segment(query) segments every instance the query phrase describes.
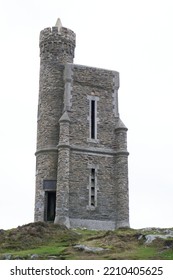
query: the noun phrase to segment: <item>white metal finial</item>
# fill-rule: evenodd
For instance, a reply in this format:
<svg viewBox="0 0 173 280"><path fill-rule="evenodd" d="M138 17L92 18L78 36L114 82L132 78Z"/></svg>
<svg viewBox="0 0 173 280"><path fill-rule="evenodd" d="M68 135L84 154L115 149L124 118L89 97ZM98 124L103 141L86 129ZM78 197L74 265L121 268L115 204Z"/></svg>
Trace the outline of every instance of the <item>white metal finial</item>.
<svg viewBox="0 0 173 280"><path fill-rule="evenodd" d="M62 24L60 18L58 18L56 22L56 25L54 26L58 27L58 32L60 32L62 27Z"/></svg>

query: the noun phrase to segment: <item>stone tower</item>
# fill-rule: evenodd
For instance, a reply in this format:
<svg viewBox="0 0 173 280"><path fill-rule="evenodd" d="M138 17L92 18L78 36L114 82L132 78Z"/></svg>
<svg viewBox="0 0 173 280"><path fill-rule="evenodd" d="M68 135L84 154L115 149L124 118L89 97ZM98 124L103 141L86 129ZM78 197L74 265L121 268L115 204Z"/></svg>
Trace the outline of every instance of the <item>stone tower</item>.
<svg viewBox="0 0 173 280"><path fill-rule="evenodd" d="M38 111L36 166L35 221L48 221L63 224L69 227L84 227L92 229L112 229L129 226L128 158L127 145L127 129L119 117L118 104L119 72L73 64L75 44L75 33L69 29L63 27L59 18L55 27L43 29L40 34L40 77Z"/></svg>

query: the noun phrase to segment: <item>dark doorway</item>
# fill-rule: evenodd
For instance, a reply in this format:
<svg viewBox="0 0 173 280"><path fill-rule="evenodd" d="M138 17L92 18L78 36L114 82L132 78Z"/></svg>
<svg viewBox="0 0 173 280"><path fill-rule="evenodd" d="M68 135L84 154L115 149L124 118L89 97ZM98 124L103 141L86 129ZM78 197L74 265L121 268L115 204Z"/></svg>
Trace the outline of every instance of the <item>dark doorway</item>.
<svg viewBox="0 0 173 280"><path fill-rule="evenodd" d="M53 222L55 218L55 214L56 202L56 192L54 191L47 191L46 194L46 221L48 221Z"/></svg>

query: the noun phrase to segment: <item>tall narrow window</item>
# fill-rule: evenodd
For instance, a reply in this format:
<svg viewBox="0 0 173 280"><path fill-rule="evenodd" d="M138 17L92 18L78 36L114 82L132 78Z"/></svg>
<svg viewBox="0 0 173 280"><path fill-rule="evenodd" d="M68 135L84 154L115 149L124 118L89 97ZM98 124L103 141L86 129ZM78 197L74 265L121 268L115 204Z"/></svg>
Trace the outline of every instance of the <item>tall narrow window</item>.
<svg viewBox="0 0 173 280"><path fill-rule="evenodd" d="M99 114L97 110L98 106L99 97L98 96L94 96L92 92L92 95L88 95L87 98L89 102L89 107L87 119L89 123L89 133L88 137L89 136L87 140L88 142L99 143L98 137L97 132L98 134L98 128L97 128L99 121Z"/></svg>
<svg viewBox="0 0 173 280"><path fill-rule="evenodd" d="M91 139L95 139L95 100L91 100Z"/></svg>

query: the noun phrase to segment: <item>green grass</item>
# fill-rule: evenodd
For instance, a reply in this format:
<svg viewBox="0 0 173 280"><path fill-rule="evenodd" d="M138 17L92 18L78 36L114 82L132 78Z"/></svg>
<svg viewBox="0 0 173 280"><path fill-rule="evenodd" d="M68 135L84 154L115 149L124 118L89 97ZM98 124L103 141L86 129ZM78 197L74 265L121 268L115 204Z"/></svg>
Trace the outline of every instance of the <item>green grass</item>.
<svg viewBox="0 0 173 280"><path fill-rule="evenodd" d="M9 250L8 254L11 254L13 256L17 256L22 257L35 254L43 256L42 255L46 256L49 255L60 255L66 248L67 247L63 247L59 246L60 247L53 245L49 245L47 246L42 246L42 247L29 250L17 251L17 252L12 251L10 252Z"/></svg>
<svg viewBox="0 0 173 280"><path fill-rule="evenodd" d="M158 234L157 229L149 230L120 229L113 231L101 231L82 229L70 230L72 229L67 229L58 225L42 223L36 223L34 224L30 224L0 233L0 257L2 260L4 255L10 255L12 259L32 259L32 255L38 255L37 259L51 259L51 256L56 259L76 260L79 259L85 260L90 259L97 260L101 259L114 260L114 259L121 260L126 259L133 260L153 260L158 259L169 260L173 260L173 237L165 240L161 239L157 239L147 246L145 243L145 234ZM101 252L87 252L75 249L73 245L82 244L91 247L99 247L107 249ZM139 236L144 236L139 240Z"/></svg>
<svg viewBox="0 0 173 280"><path fill-rule="evenodd" d="M169 250L168 250L165 252L161 252L160 254L160 258L166 260L173 260L173 250L171 249Z"/></svg>

